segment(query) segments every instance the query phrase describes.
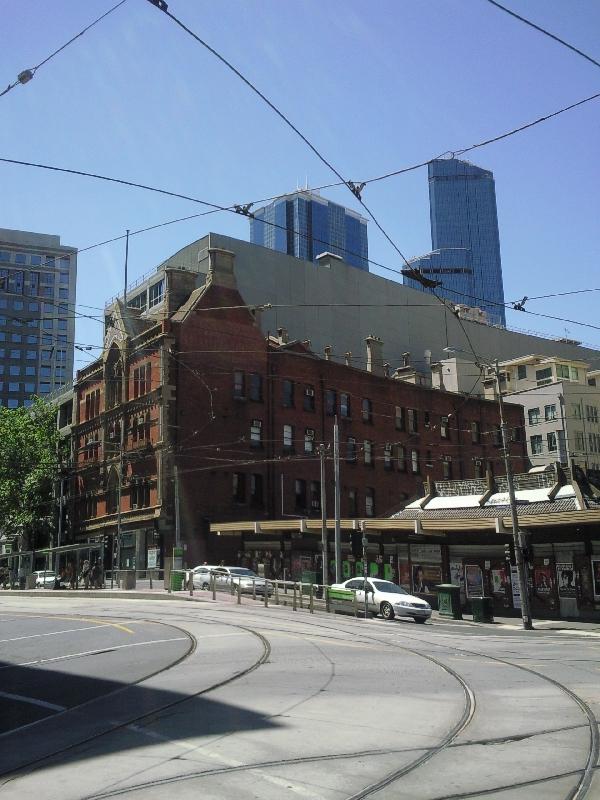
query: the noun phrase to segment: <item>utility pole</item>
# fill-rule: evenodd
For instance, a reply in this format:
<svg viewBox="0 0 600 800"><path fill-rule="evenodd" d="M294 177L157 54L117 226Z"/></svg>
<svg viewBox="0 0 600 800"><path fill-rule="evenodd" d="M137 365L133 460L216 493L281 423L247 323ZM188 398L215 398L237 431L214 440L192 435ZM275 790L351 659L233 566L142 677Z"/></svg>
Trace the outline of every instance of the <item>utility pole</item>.
<svg viewBox="0 0 600 800"><path fill-rule="evenodd" d="M61 548L62 534L63 511L64 495L64 477L63 479L62 468L60 473L59 510L57 532L57 547ZM58 569L59 563L60 555L57 554L56 565ZM53 557L53 568L55 563Z"/></svg>
<svg viewBox="0 0 600 800"><path fill-rule="evenodd" d="M175 547L180 547L181 540L180 519L180 506L179 483L179 478L178 467L175 463L174 468L174 483L175 505Z"/></svg>
<svg viewBox="0 0 600 800"><path fill-rule="evenodd" d="M322 581L324 587L328 584L328 535L327 526L326 503L325 470L325 446L322 442L319 446L320 466L321 516L322 552Z"/></svg>
<svg viewBox="0 0 600 800"><path fill-rule="evenodd" d="M363 566L364 590L364 618L368 619L368 574L367 551L368 540L365 531L361 523L361 534Z"/></svg>
<svg viewBox="0 0 600 800"><path fill-rule="evenodd" d="M336 583L340 583L342 579L341 534L340 517L340 470L339 447L339 435L337 414L334 419L334 510L335 522L334 535L335 563Z"/></svg>
<svg viewBox="0 0 600 800"><path fill-rule="evenodd" d="M126 401L124 387L126 368L124 357L123 358L123 367L121 393L121 408L119 462L119 479L117 497L117 568L120 576L121 562L121 537L122 515L121 511L124 461L125 427L126 421L124 405ZM124 269L124 291L123 295L124 313L126 315L127 301L127 286L128 264L129 236L129 228L126 231L126 239Z"/></svg>
<svg viewBox="0 0 600 800"><path fill-rule="evenodd" d="M500 375L498 361L496 360L494 367L499 406L503 449L511 515L515 557L520 590L522 619L524 629L533 630L532 618L531 614L527 578L523 555L522 533L520 532L518 518L512 468L510 460L508 427L504 417L504 406L500 382Z"/></svg>

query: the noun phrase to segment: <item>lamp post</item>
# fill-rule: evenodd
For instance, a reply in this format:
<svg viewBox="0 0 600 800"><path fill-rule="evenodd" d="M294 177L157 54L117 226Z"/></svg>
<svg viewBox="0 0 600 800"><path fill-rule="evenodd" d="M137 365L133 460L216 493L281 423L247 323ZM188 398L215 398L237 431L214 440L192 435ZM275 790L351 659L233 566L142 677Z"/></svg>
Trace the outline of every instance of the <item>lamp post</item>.
<svg viewBox="0 0 600 800"><path fill-rule="evenodd" d="M511 522L517 572L521 602L521 613L524 630L533 630L526 571L523 555L523 536L519 526L512 468L510 460L508 426L504 417L504 404L502 394L498 360L488 363L477 360L476 364L480 367L485 367L493 371L495 379L499 410L503 452L510 509L511 513ZM449 353L460 352L455 348L448 347L443 350Z"/></svg>

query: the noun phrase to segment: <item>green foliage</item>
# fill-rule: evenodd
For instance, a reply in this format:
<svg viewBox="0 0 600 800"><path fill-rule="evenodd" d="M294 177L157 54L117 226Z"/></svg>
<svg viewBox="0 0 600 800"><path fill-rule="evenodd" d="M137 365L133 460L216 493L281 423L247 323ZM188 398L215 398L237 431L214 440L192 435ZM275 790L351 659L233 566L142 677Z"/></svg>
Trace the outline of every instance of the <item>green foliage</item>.
<svg viewBox="0 0 600 800"><path fill-rule="evenodd" d="M42 527L46 519L52 517L52 491L57 469L59 436L56 427L56 409L38 398L30 408L8 409L0 406L0 532L9 536L20 533L28 534Z"/></svg>

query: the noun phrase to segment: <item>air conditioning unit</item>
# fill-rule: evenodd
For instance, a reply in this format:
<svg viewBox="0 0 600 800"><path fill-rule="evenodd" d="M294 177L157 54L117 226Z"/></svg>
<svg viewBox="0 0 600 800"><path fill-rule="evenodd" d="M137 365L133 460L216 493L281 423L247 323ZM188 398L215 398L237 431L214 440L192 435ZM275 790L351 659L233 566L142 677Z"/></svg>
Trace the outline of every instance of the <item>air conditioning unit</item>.
<svg viewBox="0 0 600 800"><path fill-rule="evenodd" d="M137 510L138 508L138 504L132 504L132 510Z"/></svg>

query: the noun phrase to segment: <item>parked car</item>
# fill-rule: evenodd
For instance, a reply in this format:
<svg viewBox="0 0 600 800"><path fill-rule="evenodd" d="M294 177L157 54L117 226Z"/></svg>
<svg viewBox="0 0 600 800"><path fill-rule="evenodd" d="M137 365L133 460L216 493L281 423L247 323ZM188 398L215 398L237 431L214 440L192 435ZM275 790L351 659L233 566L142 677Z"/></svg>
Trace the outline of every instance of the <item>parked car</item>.
<svg viewBox="0 0 600 800"><path fill-rule="evenodd" d="M215 577L216 587L221 590L231 589L232 584L239 585L242 593L254 593L264 595L266 591L270 597L273 591L271 584L263 578L257 576L255 572L247 568L219 566L212 569L212 573Z"/></svg>
<svg viewBox="0 0 600 800"><path fill-rule="evenodd" d="M36 587L47 588L53 588L56 576L53 571L36 571L33 573L36 577Z"/></svg>
<svg viewBox="0 0 600 800"><path fill-rule="evenodd" d="M423 623L430 618L432 612L431 607L426 601L411 595L405 589L390 581L373 578L369 578L367 582L368 610L380 614L385 619L392 619L396 616L405 616L412 617L416 623ZM364 607L365 595L363 578L354 578L339 584L333 584L333 588L349 589L355 591L359 605Z"/></svg>
<svg viewBox="0 0 600 800"><path fill-rule="evenodd" d="M195 589L199 589L208 590L210 587L211 572L217 567L210 565L201 565L192 569L193 581L193 585Z"/></svg>

